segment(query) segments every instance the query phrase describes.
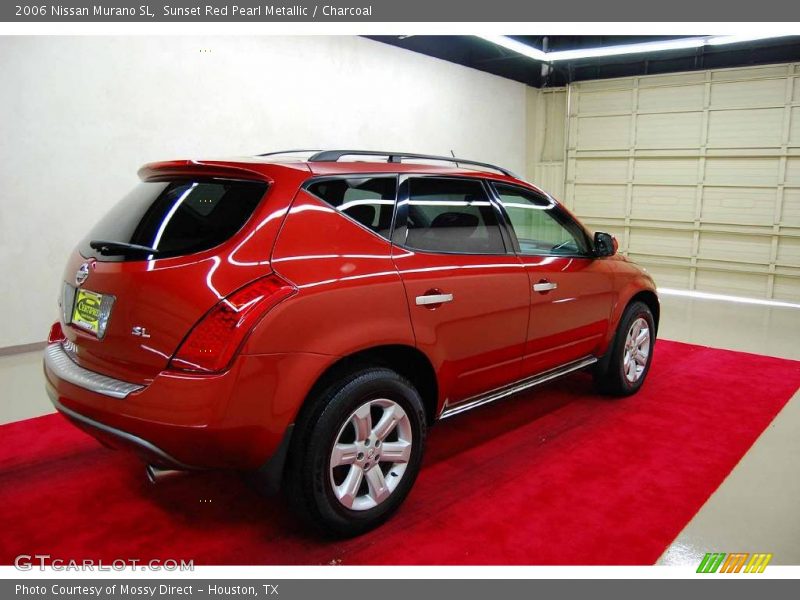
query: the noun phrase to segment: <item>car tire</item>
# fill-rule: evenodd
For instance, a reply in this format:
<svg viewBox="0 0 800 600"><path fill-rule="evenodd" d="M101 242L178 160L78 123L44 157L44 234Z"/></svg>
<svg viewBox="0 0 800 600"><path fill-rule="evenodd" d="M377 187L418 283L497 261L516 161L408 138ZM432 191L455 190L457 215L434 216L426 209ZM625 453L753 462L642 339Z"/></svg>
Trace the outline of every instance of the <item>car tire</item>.
<svg viewBox="0 0 800 600"><path fill-rule="evenodd" d="M615 336L607 355L599 362L594 374L595 383L600 392L617 396L626 396L636 393L644 383L652 361L655 338L655 327L652 311L644 302L635 301L627 307L619 323Z"/></svg>
<svg viewBox="0 0 800 600"><path fill-rule="evenodd" d="M409 492L419 471L426 435L425 411L419 393L410 382L392 370L381 367L370 367L352 371L312 398L296 423L289 459L286 490L290 504L301 517L323 533L338 537L349 537L361 534L382 524L397 510Z"/></svg>

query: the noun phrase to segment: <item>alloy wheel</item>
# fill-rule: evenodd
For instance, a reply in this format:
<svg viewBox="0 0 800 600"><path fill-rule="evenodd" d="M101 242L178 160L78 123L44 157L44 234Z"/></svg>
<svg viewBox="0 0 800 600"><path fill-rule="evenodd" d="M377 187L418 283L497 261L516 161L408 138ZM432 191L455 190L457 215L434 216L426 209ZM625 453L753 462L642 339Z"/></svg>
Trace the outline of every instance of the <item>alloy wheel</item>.
<svg viewBox="0 0 800 600"><path fill-rule="evenodd" d="M413 440L411 423L404 409L397 403L389 399L381 398L367 401L357 408L348 418L337 434L331 452L329 464L330 482L335 496L344 507L357 511L369 510L384 502L396 488L405 473L411 454Z"/></svg>
<svg viewBox="0 0 800 600"><path fill-rule="evenodd" d="M647 321L643 318L639 316L631 325L626 337L623 358L623 371L628 382L633 383L637 382L642 376L647 365L651 344L651 340L650 329Z"/></svg>

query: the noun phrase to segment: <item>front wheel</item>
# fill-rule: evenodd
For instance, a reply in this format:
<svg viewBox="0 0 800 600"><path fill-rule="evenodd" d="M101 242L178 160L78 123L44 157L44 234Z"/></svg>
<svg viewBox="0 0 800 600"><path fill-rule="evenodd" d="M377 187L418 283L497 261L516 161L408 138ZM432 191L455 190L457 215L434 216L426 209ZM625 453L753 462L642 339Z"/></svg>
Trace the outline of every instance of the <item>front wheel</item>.
<svg viewBox="0 0 800 600"><path fill-rule="evenodd" d="M654 319L650 308L642 302L635 302L627 307L619 323L613 344L609 350L609 354L595 371L595 382L601 391L612 395L625 396L635 393L643 384L649 370L652 359L655 340L655 332Z"/></svg>
<svg viewBox="0 0 800 600"><path fill-rule="evenodd" d="M393 371L383 368L367 368L337 382L316 398L302 419L296 432L288 474L290 502L306 520L326 532L338 536L358 535L381 524L400 506L412 486L420 467L425 437L425 421L423 405L419 394L409 382Z"/></svg>

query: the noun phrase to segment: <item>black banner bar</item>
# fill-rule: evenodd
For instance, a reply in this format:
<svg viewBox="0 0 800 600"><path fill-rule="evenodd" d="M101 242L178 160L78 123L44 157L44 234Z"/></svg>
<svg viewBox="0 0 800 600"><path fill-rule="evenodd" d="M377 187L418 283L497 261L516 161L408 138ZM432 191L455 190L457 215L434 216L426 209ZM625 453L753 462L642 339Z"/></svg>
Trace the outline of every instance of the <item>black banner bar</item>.
<svg viewBox="0 0 800 600"><path fill-rule="evenodd" d="M643 2L639 0L573 0L569 2L533 2L521 0L494 0L487 2L471 0L333 0L326 2L299 0L277 3L261 0L152 1L143 0L95 2L83 0L64 0L49 2L20 0L0 3L0 22L212 22L217 21L240 22L584 22L641 22L664 21L699 22L776 22L785 23L800 20L800 3L783 0L762 0L758 1L729 0L724 3L675 0L668 2ZM675 33L664 30L665 35Z"/></svg>
<svg viewBox="0 0 800 600"><path fill-rule="evenodd" d="M743 598L789 598L795 596L790 590L798 588L795 580L766 579L748 576L730 578L708 575L686 580L494 580L398 580L376 579L348 580L162 580L108 580L50 580L46 579L8 580L0 582L0 597L5 599L56 600L83 600L95 598L104 600L177 599L239 598L243 600L309 600L313 599L348 600L355 598L373 598L377 600L407 600L411 598L434 598L526 600L534 598L599 598L665 600L719 597L723 595L728 600Z"/></svg>

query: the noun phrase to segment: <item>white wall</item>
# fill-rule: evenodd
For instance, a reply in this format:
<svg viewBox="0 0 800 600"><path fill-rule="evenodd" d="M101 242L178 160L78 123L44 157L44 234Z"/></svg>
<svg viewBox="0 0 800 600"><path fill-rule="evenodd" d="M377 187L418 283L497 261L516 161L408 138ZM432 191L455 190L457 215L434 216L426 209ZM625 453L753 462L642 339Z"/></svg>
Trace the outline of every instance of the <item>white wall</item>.
<svg viewBox="0 0 800 600"><path fill-rule="evenodd" d="M365 39L350 37L70 37L0 37L0 114L3 120L0 141L0 268L5 280L0 301L0 347L41 341L55 317L57 289L67 255L95 220L136 182L135 172L142 163L161 159L218 157L301 147L370 148L456 155L498 163L522 172L525 164L525 89L524 85Z"/></svg>

